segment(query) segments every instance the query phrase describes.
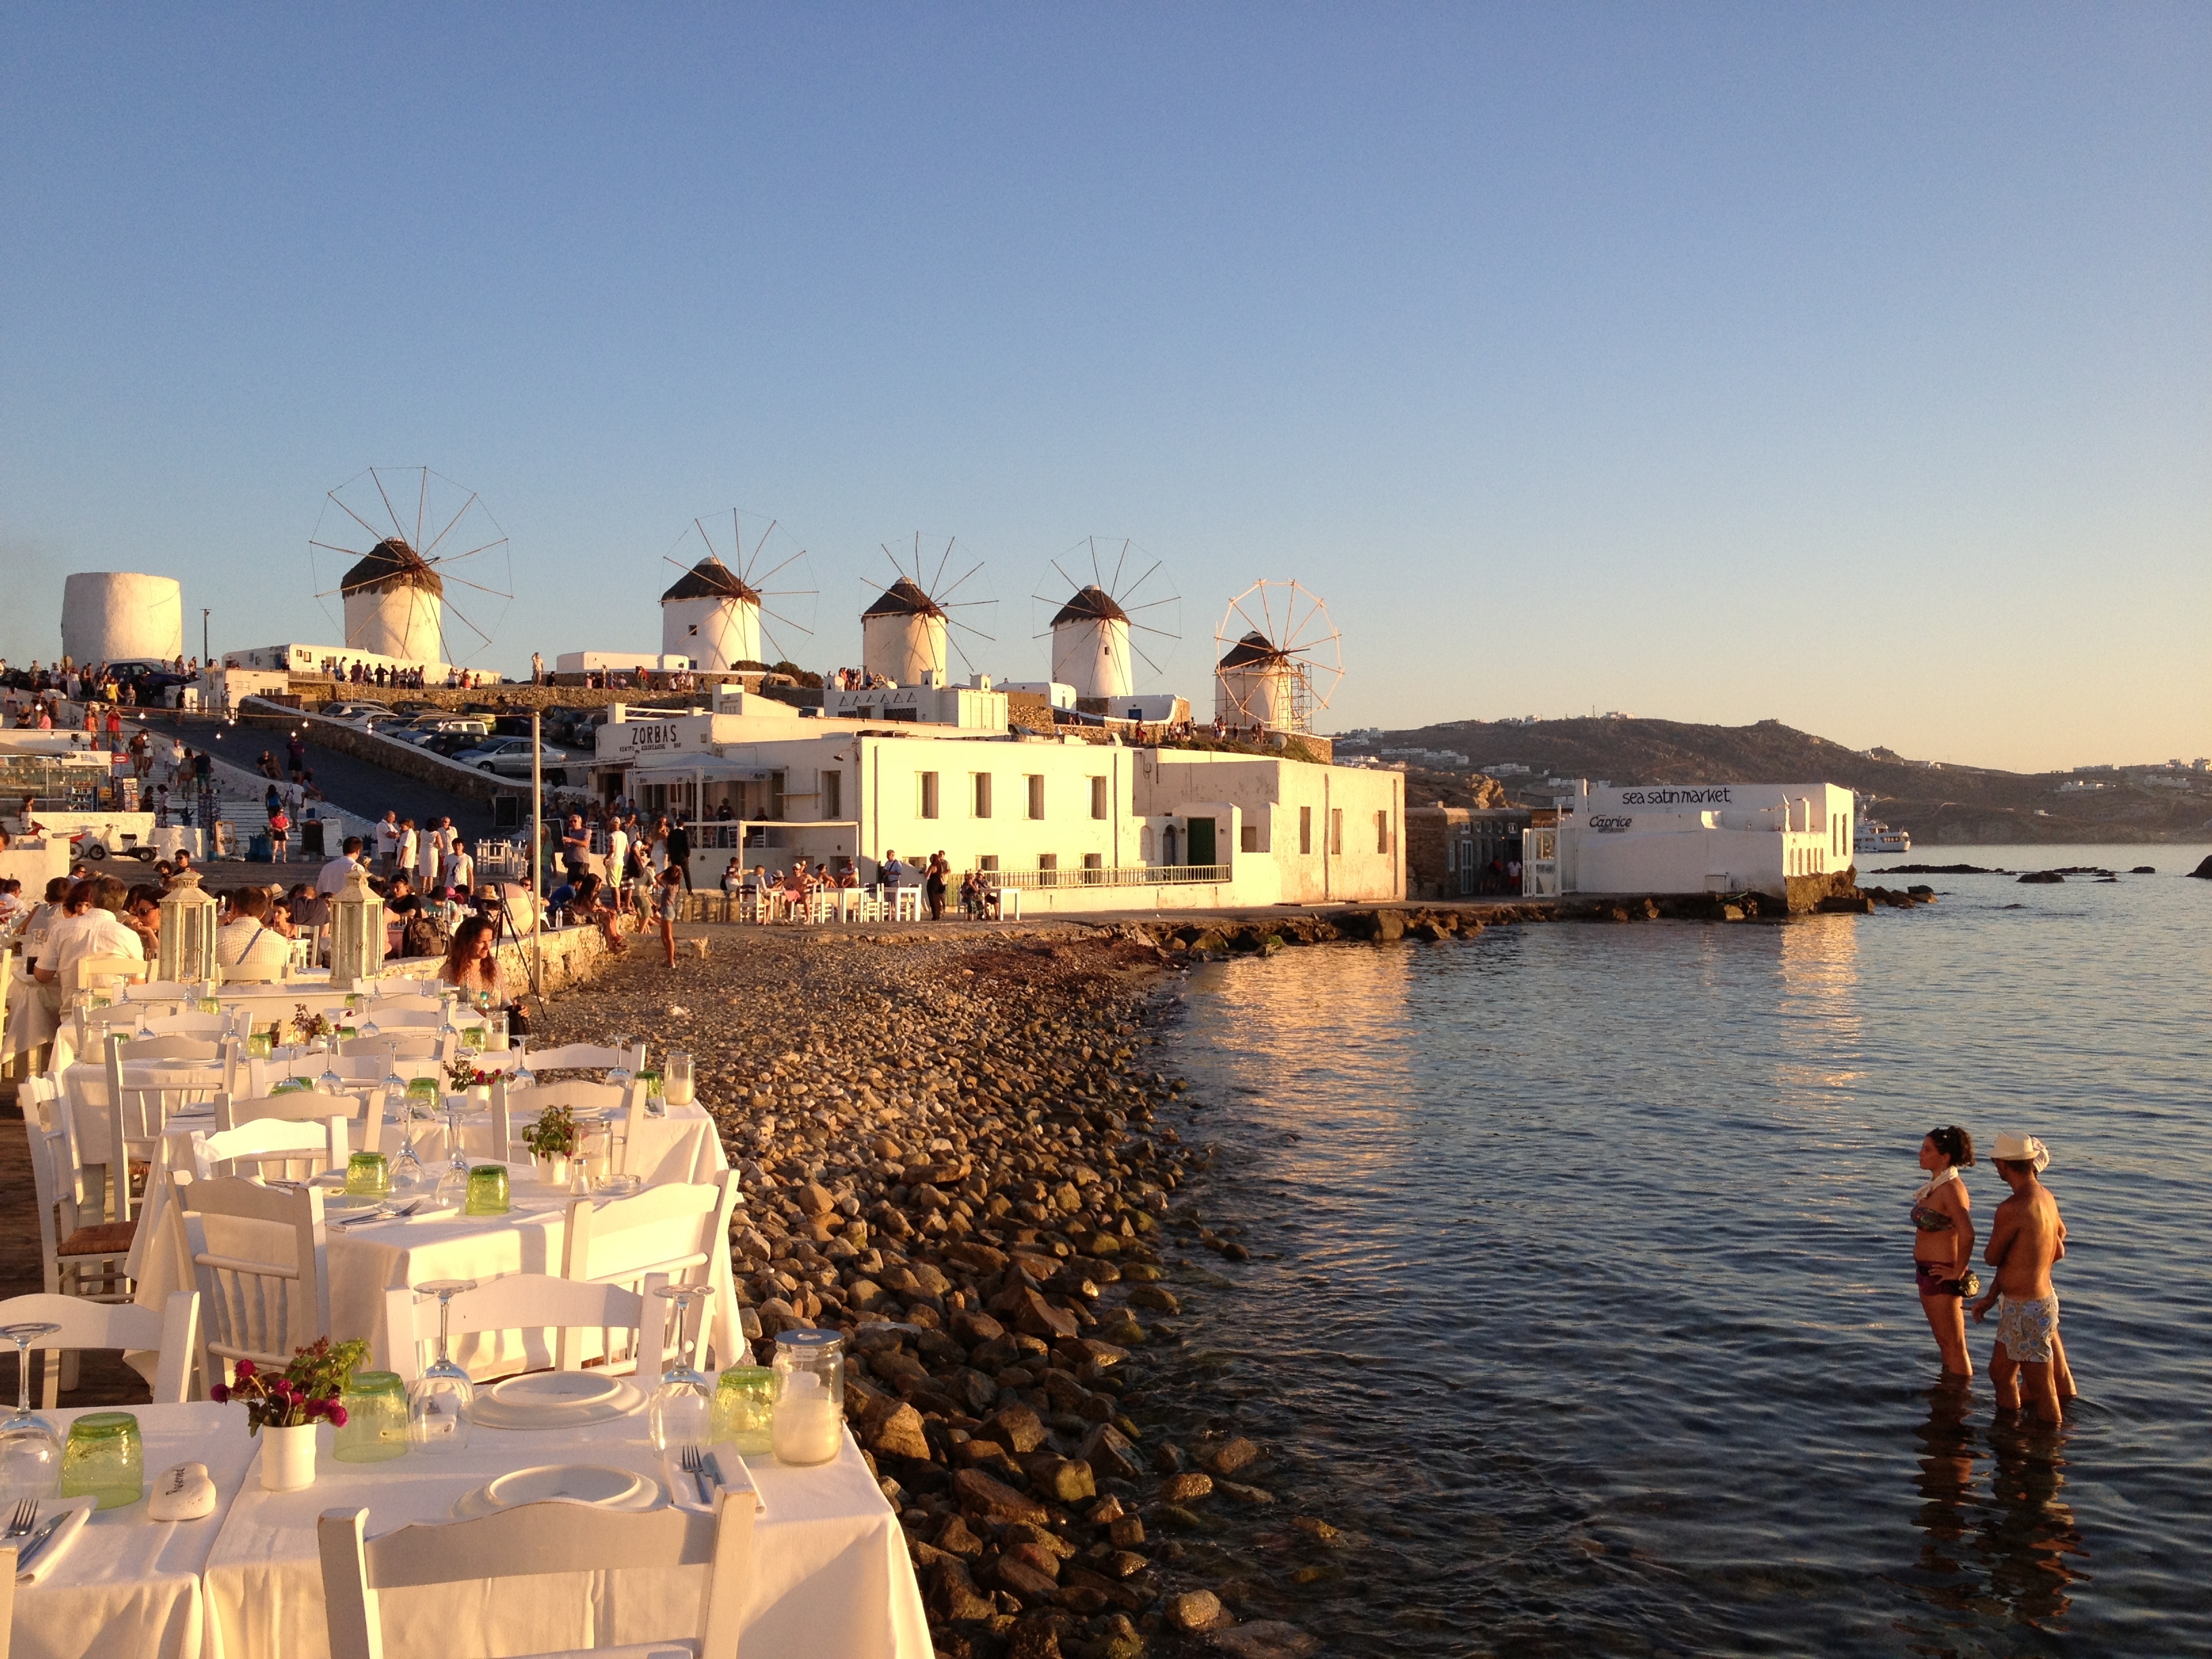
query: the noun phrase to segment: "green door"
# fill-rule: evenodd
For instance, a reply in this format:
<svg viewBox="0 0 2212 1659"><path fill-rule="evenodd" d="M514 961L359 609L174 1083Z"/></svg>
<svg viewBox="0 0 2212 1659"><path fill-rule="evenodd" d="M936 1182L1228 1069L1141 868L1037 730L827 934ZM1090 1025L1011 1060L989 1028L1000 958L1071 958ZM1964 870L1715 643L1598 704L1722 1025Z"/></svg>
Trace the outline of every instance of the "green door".
<svg viewBox="0 0 2212 1659"><path fill-rule="evenodd" d="M1213 866L1216 861L1215 830L1217 822L1212 817L1193 817L1188 820L1187 864L1195 866Z"/></svg>

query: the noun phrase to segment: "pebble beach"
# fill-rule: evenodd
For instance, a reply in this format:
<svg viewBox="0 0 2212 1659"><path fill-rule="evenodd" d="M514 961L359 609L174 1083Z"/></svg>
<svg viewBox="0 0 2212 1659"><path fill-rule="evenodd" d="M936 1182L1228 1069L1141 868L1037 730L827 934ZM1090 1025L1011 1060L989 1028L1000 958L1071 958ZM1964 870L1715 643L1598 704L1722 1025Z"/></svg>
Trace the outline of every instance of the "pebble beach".
<svg viewBox="0 0 2212 1659"><path fill-rule="evenodd" d="M698 1097L713 1109L746 1198L732 1225L732 1259L750 1322L766 1337L799 1324L849 1334L848 1419L906 1530L941 1655L1109 1658L1199 1649L1261 1656L1312 1653L1318 1644L1235 1566L1242 1542L1264 1532L1293 1588L1338 1577L1335 1529L1268 1485L1268 1452L1210 1407L1204 1357L1188 1352L1176 1324L1184 1300L1223 1283L1196 1261L1246 1258L1235 1229L1212 1230L1187 1190L1211 1160L1167 1121L1184 1085L1162 1069L1157 1048L1182 944L1143 930L1059 926L987 933L806 933L712 927L682 939L673 970L641 938L586 984L551 997L532 1046L625 1036L693 1054Z"/></svg>

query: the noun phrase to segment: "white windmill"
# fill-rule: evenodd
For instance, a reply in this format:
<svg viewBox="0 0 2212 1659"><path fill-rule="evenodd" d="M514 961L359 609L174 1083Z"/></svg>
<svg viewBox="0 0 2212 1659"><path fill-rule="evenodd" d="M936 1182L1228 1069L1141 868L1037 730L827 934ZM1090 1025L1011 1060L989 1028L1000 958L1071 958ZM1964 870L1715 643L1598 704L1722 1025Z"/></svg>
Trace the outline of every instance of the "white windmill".
<svg viewBox="0 0 2212 1659"><path fill-rule="evenodd" d="M310 547L348 560L336 587L317 596L341 598L344 645L365 653L419 663L463 662L490 643L491 634L465 613L451 587L467 588L486 599L470 602L495 625L512 596L511 562L507 538L477 495L426 468L370 468L330 491ZM448 615L477 637L456 641L447 630ZM501 602L492 612L483 608L491 599Z"/></svg>
<svg viewBox="0 0 2212 1659"><path fill-rule="evenodd" d="M962 635L987 641L992 639L952 613L995 605L995 599L976 596L981 584L971 587L984 568L980 560L948 586L943 579L956 557L957 542L949 538L934 573L924 580L925 556L918 532L909 555L896 554L887 544L883 550L896 577L862 613L862 670L872 678L901 687L946 682L951 657L957 655L968 672L974 672ZM968 598L954 598L965 587Z"/></svg>
<svg viewBox="0 0 2212 1659"><path fill-rule="evenodd" d="M772 520L754 520L758 533L749 532L738 508L731 508L727 562L716 541L721 517L695 519L677 544L684 556L663 556L683 573L661 597L663 654L690 658L695 668L705 672L764 668L790 659L773 625L811 636L811 616L814 591L807 577L807 555Z"/></svg>
<svg viewBox="0 0 2212 1659"><path fill-rule="evenodd" d="M1051 679L1073 688L1079 699L1125 700L1133 694L1139 660L1156 675L1177 639L1176 624L1180 600L1159 560L1151 560L1128 539L1101 549L1098 538L1088 538L1050 564L1066 591L1048 589L1032 597L1040 607L1050 607ZM1088 558L1089 580L1081 580L1081 560ZM1141 565L1144 573L1130 580L1131 573ZM1078 574L1071 574L1066 565L1077 564Z"/></svg>
<svg viewBox="0 0 2212 1659"><path fill-rule="evenodd" d="M1327 707L1343 673L1340 633L1332 626L1323 601L1296 581L1261 581L1231 601L1217 631L1215 718L1226 725L1287 732L1310 732L1314 713Z"/></svg>

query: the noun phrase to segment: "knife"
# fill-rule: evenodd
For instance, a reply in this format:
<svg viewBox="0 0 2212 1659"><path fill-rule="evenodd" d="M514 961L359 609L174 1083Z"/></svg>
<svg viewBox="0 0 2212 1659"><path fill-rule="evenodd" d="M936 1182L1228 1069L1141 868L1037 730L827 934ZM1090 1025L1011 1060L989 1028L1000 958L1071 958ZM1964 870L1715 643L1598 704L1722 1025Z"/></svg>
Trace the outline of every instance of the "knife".
<svg viewBox="0 0 2212 1659"><path fill-rule="evenodd" d="M40 1551L51 1540L68 1516L64 1514L56 1516L46 1522L18 1552L17 1572L19 1577L28 1570Z"/></svg>

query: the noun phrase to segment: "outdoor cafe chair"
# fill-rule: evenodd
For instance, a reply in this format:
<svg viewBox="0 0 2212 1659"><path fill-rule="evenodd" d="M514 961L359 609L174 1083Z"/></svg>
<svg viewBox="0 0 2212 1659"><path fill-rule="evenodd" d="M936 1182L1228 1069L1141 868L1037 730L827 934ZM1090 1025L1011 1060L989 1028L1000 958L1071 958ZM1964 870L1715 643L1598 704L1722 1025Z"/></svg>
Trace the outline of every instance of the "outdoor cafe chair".
<svg viewBox="0 0 2212 1659"><path fill-rule="evenodd" d="M558 1500L529 1504L467 1521L409 1524L370 1539L368 1509L327 1509L317 1524L331 1659L385 1659L380 1594L385 1590L554 1574L704 1565L708 1570L705 1594L698 1600L696 1633L690 1640L621 1650L630 1659L694 1653L697 1659L736 1659L757 1502L750 1492L720 1488L713 1514L672 1507L641 1512L618 1512ZM441 1647L444 1659L472 1659L483 1650Z"/></svg>
<svg viewBox="0 0 2212 1659"><path fill-rule="evenodd" d="M714 1272L718 1252L726 1263L730 1218L738 1194L737 1172L723 1170L711 1182L665 1182L618 1199L573 1199L567 1208L562 1276L580 1280L638 1286L648 1274L667 1274L672 1282L716 1286L715 1318L701 1320L691 1362L700 1364L710 1329L721 1364L737 1364L743 1340L728 1273Z"/></svg>
<svg viewBox="0 0 2212 1659"><path fill-rule="evenodd" d="M204 1384L230 1382L230 1365L240 1358L282 1370L295 1349L331 1334L323 1190L309 1186L276 1188L238 1176L201 1177L181 1170L172 1178L186 1249L202 1304L198 1362ZM291 1247L283 1260L219 1252L210 1245L209 1219L222 1222L259 1221L283 1228L291 1234Z"/></svg>
<svg viewBox="0 0 2212 1659"><path fill-rule="evenodd" d="M654 1275L641 1291L534 1273L517 1273L480 1281L450 1297L446 1330L450 1341L484 1333L535 1330L595 1330L603 1333L603 1353L649 1353L665 1350L664 1323L669 1299L652 1293L665 1279ZM404 1285L388 1289L384 1295L382 1337L386 1366L411 1384L423 1373L423 1346L437 1341L442 1322L439 1303ZM562 1344L569 1358L560 1369L579 1369L578 1345Z"/></svg>
<svg viewBox="0 0 2212 1659"><path fill-rule="evenodd" d="M162 1068L134 1082L125 1081L122 1054L125 1041L121 1033L109 1033L103 1048L107 1096L107 1133L101 1145L92 1148L79 1143L75 1150L80 1164L99 1161L93 1153L104 1154L107 1167L112 1218L121 1222L131 1218L130 1167L134 1160L151 1167L159 1161L161 1145L169 1115L181 1107L210 1102L222 1090L223 1071L218 1066Z"/></svg>
<svg viewBox="0 0 2212 1659"><path fill-rule="evenodd" d="M27 1294L0 1301L0 1324L38 1323L58 1328L30 1340L30 1351L60 1356L42 1365L42 1409L55 1410L64 1378L80 1351L156 1351L158 1358L150 1404L184 1404L189 1400L199 1315L199 1297L196 1291L173 1291L161 1310L126 1303L100 1303L67 1295Z"/></svg>
<svg viewBox="0 0 2212 1659"><path fill-rule="evenodd" d="M125 1265L136 1236L137 1221L107 1222L100 1218L100 1200L88 1194L81 1167L73 1156L70 1130L58 1086L50 1079L33 1077L22 1083L21 1097L39 1222L43 1290L47 1293L95 1301L127 1301L131 1290Z"/></svg>

